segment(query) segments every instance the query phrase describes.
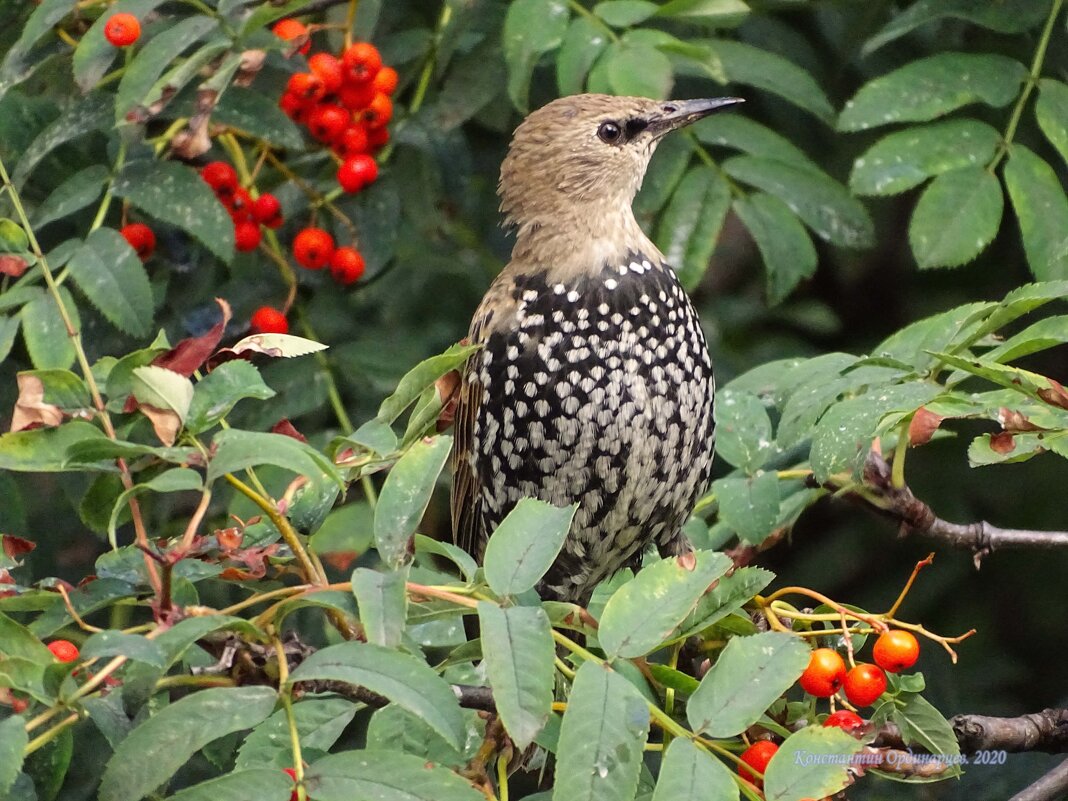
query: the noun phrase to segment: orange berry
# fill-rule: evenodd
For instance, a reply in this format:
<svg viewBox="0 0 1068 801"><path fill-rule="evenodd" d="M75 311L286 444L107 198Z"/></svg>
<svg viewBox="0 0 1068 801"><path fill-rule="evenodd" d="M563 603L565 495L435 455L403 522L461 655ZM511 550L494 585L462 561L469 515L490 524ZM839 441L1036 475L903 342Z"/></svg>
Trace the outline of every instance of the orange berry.
<svg viewBox="0 0 1068 801"><path fill-rule="evenodd" d="M137 253L142 262L147 261L153 253L156 245L156 238L152 229L142 223L131 223L121 228L120 233Z"/></svg>
<svg viewBox="0 0 1068 801"><path fill-rule="evenodd" d="M737 771L740 776L749 781L759 788L763 786L763 780L758 777L753 770L749 770L746 765L752 768L762 775L780 746L769 740L758 740L751 745L741 754L740 758L744 764L738 766Z"/></svg>
<svg viewBox="0 0 1068 801"><path fill-rule="evenodd" d="M373 85L369 83L357 84L346 83L341 89L338 94L338 100L343 106L351 111L361 111L369 106L375 95Z"/></svg>
<svg viewBox="0 0 1068 801"><path fill-rule="evenodd" d="M857 707L867 707L874 703L885 691L887 687L887 681L886 676L882 669L872 664L861 663L852 668L847 674L843 683L843 688L848 700Z"/></svg>
<svg viewBox="0 0 1068 801"><path fill-rule="evenodd" d="M365 264L363 257L356 249L349 247L340 247L335 250L330 262L330 269L333 279L338 283L346 286L355 283L364 274Z"/></svg>
<svg viewBox="0 0 1068 801"><path fill-rule="evenodd" d="M68 640L56 640L48 644L47 647L59 662L67 663L72 662L78 659L80 654L78 647Z"/></svg>
<svg viewBox="0 0 1068 801"><path fill-rule="evenodd" d="M327 231L317 228L308 227L301 230L294 239L293 250L295 260L304 268L316 270L321 269L328 264L334 252L334 239Z"/></svg>
<svg viewBox="0 0 1068 801"><path fill-rule="evenodd" d="M328 143L335 141L345 130L351 122L351 113L337 104L324 103L314 108L309 116L308 125L309 130L314 137L321 142Z"/></svg>
<svg viewBox="0 0 1068 801"><path fill-rule="evenodd" d="M342 55L342 61L345 71L345 78L347 82L358 83L366 83L372 81L382 66L381 55L375 46L369 43L363 42L353 44L346 49Z"/></svg>
<svg viewBox="0 0 1068 801"><path fill-rule="evenodd" d="M288 332L288 323L285 316L280 310L268 306L264 306L257 309L250 318L251 329L256 333L277 333L284 334Z"/></svg>
<svg viewBox="0 0 1068 801"><path fill-rule="evenodd" d="M128 13L115 13L105 22L104 35L107 41L115 47L126 47L137 41L141 33L140 21L133 15Z"/></svg>
<svg viewBox="0 0 1068 801"><path fill-rule="evenodd" d="M885 670L894 673L898 673L911 667L915 664L919 656L919 644L915 636L910 632L903 630L891 630L880 635L873 648L873 657L875 662Z"/></svg>
<svg viewBox="0 0 1068 801"><path fill-rule="evenodd" d="M388 96L379 92L374 97L369 105L363 112L361 116L368 129L373 130L380 129L387 125L391 119L393 111L392 106L392 102Z"/></svg>
<svg viewBox="0 0 1068 801"><path fill-rule="evenodd" d="M285 92L295 96L306 103L316 102L325 95L325 88L321 77L312 73L295 73L289 78Z"/></svg>
<svg viewBox="0 0 1068 801"><path fill-rule="evenodd" d="M372 84L376 92L382 93L386 95L392 95L396 89L398 82L398 73L392 67L384 66L378 72L373 80Z"/></svg>
<svg viewBox="0 0 1068 801"><path fill-rule="evenodd" d="M799 683L803 690L811 695L818 697L829 697L838 691L846 677L846 667L843 659L835 650L828 648L818 648L811 652L809 664L800 678Z"/></svg>
<svg viewBox="0 0 1068 801"><path fill-rule="evenodd" d="M311 72L321 78L326 94L334 94L341 88L343 81L343 68L339 59L329 53L321 52L311 56L308 62Z"/></svg>
<svg viewBox="0 0 1068 801"><path fill-rule="evenodd" d="M287 41L309 36L308 28L296 19L281 19L273 26L272 31L278 38ZM299 48L299 52L303 55L309 51L311 45L310 40L306 38L304 44Z"/></svg>

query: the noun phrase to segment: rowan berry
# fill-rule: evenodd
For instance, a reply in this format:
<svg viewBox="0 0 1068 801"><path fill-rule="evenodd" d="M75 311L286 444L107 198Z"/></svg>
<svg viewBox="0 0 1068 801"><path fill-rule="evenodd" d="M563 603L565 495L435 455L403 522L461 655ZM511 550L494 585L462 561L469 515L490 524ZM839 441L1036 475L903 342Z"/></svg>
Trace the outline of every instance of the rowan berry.
<svg viewBox="0 0 1068 801"><path fill-rule="evenodd" d="M871 706L883 693L887 687L887 680L884 671L875 665L863 663L855 666L848 672L843 683L843 689L849 701L856 706L861 707Z"/></svg>
<svg viewBox="0 0 1068 801"><path fill-rule="evenodd" d="M368 131L368 136L369 144L374 150L386 144L390 140L388 128L383 127L377 129Z"/></svg>
<svg viewBox="0 0 1068 801"><path fill-rule="evenodd" d="M267 306L259 307L251 316L250 321L251 329L256 333L275 333L284 334L288 332L288 323L285 316L280 310Z"/></svg>
<svg viewBox="0 0 1068 801"><path fill-rule="evenodd" d="M371 156L364 154L358 154L344 161L337 171L337 181L346 192L357 192L377 179L378 171L377 163Z"/></svg>
<svg viewBox="0 0 1068 801"><path fill-rule="evenodd" d="M304 122L307 115L307 102L298 95L289 91L285 91L281 96L279 100L279 106L287 116L295 121Z"/></svg>
<svg viewBox="0 0 1068 801"><path fill-rule="evenodd" d="M295 73L289 78L285 92L294 96L306 103L311 103L320 100L325 94L325 88L322 80L319 76L312 73Z"/></svg>
<svg viewBox="0 0 1068 801"><path fill-rule="evenodd" d="M132 223L126 225L120 230L121 234L136 252L142 262L147 261L153 253L156 245L156 238L152 229L142 223Z"/></svg>
<svg viewBox="0 0 1068 801"><path fill-rule="evenodd" d="M357 282L365 270L365 261L357 249L349 247L340 247L335 250L330 262L330 271L333 278L337 283L347 286Z"/></svg>
<svg viewBox="0 0 1068 801"><path fill-rule="evenodd" d="M278 38L286 41L290 41L300 37L309 35L308 28L296 19L281 19L273 26L272 31ZM298 50L303 55L309 51L311 43L309 38Z"/></svg>
<svg viewBox="0 0 1068 801"><path fill-rule="evenodd" d="M308 269L316 270L321 269L328 264L334 252L334 241L332 236L323 229L308 227L300 231L294 240L293 251L295 260L302 266Z"/></svg>
<svg viewBox="0 0 1068 801"><path fill-rule="evenodd" d="M238 177L236 171L231 165L221 161L214 161L204 166L201 170L200 174L203 180L218 194L223 195L231 193L238 187Z"/></svg>
<svg viewBox="0 0 1068 801"><path fill-rule="evenodd" d="M361 125L350 125L338 138L335 143L335 151L344 159L348 159L354 156L367 153L370 145L367 132Z"/></svg>
<svg viewBox="0 0 1068 801"><path fill-rule="evenodd" d="M749 781L759 788L763 786L763 780L757 777L754 771L763 774L772 758L780 746L769 740L758 740L751 745L741 754L740 758L745 765L739 765L737 769L738 775ZM749 770L746 765L754 769Z"/></svg>
<svg viewBox="0 0 1068 801"><path fill-rule="evenodd" d="M309 116L308 127L311 135L321 142L328 143L335 141L351 123L351 116L349 112L338 105L325 103L316 107Z"/></svg>
<svg viewBox="0 0 1068 801"><path fill-rule="evenodd" d="M59 662L67 663L75 661L79 658L80 652L77 646L70 641L69 640L56 640L48 644L47 647Z"/></svg>
<svg viewBox="0 0 1068 801"><path fill-rule="evenodd" d="M375 46L369 43L364 42L354 44L348 47L342 55L342 61L345 71L345 79L350 82L357 83L366 83L372 81L382 66L381 55Z"/></svg>
<svg viewBox="0 0 1068 801"><path fill-rule="evenodd" d="M252 211L253 201L248 191L242 187L238 187L229 197L224 198L224 202L227 207L232 220L236 223L250 221L252 220Z"/></svg>
<svg viewBox="0 0 1068 801"><path fill-rule="evenodd" d="M367 127L371 130L381 129L388 124L392 117L392 102L388 96L381 93L376 93L367 108L361 113L361 117Z"/></svg>
<svg viewBox="0 0 1068 801"><path fill-rule="evenodd" d="M837 727L848 733L852 733L865 725L865 721L858 715L850 710L843 709L830 714L823 722L823 727Z"/></svg>
<svg viewBox="0 0 1068 801"><path fill-rule="evenodd" d="M384 66L378 72L373 80L372 84L376 92L382 93L386 95L392 95L396 89L398 82L398 73L392 67Z"/></svg>
<svg viewBox="0 0 1068 801"><path fill-rule="evenodd" d="M126 47L137 41L141 33L140 21L133 15L128 13L115 13L105 22L104 35L107 41L115 47Z"/></svg>
<svg viewBox="0 0 1068 801"><path fill-rule="evenodd" d="M253 220L269 228L279 228L283 222L280 203L274 195L269 193L263 193L253 202L252 211Z"/></svg>
<svg viewBox="0 0 1068 801"><path fill-rule="evenodd" d="M902 630L891 630L880 635L873 648L873 658L877 665L890 672L897 673L912 667L919 658L919 644L915 636L910 632Z"/></svg>
<svg viewBox="0 0 1068 801"><path fill-rule="evenodd" d="M370 83L360 84L355 84L347 83L338 91L338 99L342 106L343 106L351 111L358 112L368 107L375 96L375 92L373 87Z"/></svg>
<svg viewBox="0 0 1068 801"><path fill-rule="evenodd" d="M235 224L234 232L235 244L236 250L240 252L248 252L256 249L260 243L261 239L261 232L258 224L251 221L242 221Z"/></svg>
<svg viewBox="0 0 1068 801"><path fill-rule="evenodd" d="M343 68L339 59L329 53L321 52L311 56L308 62L311 72L319 77L327 94L333 94L339 91L343 83Z"/></svg>
<svg viewBox="0 0 1068 801"><path fill-rule="evenodd" d="M803 690L811 695L822 698L831 696L841 687L846 675L846 668L844 660L835 650L828 648L819 648L812 651L808 666L799 679L799 683Z"/></svg>

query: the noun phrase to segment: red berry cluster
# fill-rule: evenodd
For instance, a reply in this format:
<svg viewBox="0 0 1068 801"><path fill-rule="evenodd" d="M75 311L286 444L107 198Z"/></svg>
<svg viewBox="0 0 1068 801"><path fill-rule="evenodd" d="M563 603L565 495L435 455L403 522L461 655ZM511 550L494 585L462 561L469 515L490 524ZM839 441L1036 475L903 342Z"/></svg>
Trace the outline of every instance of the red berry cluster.
<svg viewBox="0 0 1068 801"><path fill-rule="evenodd" d="M220 201L227 209L234 223L235 246L238 251L245 252L254 250L261 241L261 225L272 229L281 226L283 222L280 204L275 196L265 193L253 200L248 191L239 185L238 177L233 167L225 162L215 161L204 166L201 171L201 177L212 189Z"/></svg>
<svg viewBox="0 0 1068 801"><path fill-rule="evenodd" d="M831 697L841 689L850 703L858 707L871 706L886 691L888 683L885 671L897 673L912 667L919 657L919 643L911 632L899 629L884 632L877 640L873 648L873 658L877 664L859 663L847 670L845 662L838 652L829 648L818 648L811 653L809 665L798 681L805 692L816 697Z"/></svg>
<svg viewBox="0 0 1068 801"><path fill-rule="evenodd" d="M377 179L378 166L371 154L389 141L388 125L393 113L391 97L396 88L398 77L395 70L383 64L379 51L371 43L361 42L350 45L338 56L325 52L314 53L308 58L309 71L292 75L279 102L280 107L295 121L305 126L314 138L333 150L339 162L337 181L345 192L357 192ZM281 38L290 40L307 34L307 29L296 20L286 19L276 24L272 31ZM307 53L308 43L299 52Z"/></svg>
<svg viewBox="0 0 1068 801"><path fill-rule="evenodd" d="M310 270L319 270L329 266L331 275L336 282L343 285L349 285L357 281L364 274L365 262L359 251L351 247L336 247L333 237L326 231L320 228L306 227L298 233L293 244L294 259L303 267Z"/></svg>

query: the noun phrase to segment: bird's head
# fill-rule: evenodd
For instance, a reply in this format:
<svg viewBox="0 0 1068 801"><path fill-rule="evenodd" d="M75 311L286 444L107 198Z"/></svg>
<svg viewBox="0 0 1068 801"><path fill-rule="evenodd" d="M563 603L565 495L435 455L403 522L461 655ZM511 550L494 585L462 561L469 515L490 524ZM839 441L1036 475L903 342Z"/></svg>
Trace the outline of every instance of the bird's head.
<svg viewBox="0 0 1068 801"><path fill-rule="evenodd" d="M743 101L735 98L660 101L651 99L593 94L579 94L558 99L531 113L517 128L502 167L499 188L501 207L508 224L516 226L520 237L547 227L563 228L563 234L600 236L602 227L608 229L621 223L613 218L622 213L632 221L630 207L657 144L664 135L704 117L717 110Z"/></svg>

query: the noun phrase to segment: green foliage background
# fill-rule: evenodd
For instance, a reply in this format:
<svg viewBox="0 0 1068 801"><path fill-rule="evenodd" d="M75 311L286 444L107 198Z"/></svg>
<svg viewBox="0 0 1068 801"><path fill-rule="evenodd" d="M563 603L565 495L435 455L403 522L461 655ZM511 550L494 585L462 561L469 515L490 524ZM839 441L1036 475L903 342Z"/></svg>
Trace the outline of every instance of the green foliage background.
<svg viewBox="0 0 1068 801"><path fill-rule="evenodd" d="M975 572L969 556L914 537L895 540L892 524L776 476L773 470L812 469L820 480L853 473L857 445L878 434L888 455L913 412L926 402L952 421L928 446L908 451L908 484L945 519L1041 529L1065 529L1066 411L1043 397L1049 378L1064 380L1068 320L1059 304L1068 287L1068 39L1061 0L833 2L474 0L359 0L355 36L372 40L401 75L391 144L380 155L382 178L367 191L335 201L354 224L369 275L350 291L339 291L323 275L300 271L293 332L330 345L325 354L272 361L234 380L253 388L227 418L239 430L262 432L286 416L308 437L316 453L367 420L379 421L346 445L393 458L417 442L436 410L423 387L464 355L450 355L425 370L414 395L425 414L393 440L384 430L405 408L379 408L409 368L455 344L510 246L498 223L495 182L510 132L524 112L562 94L586 90L670 97L741 95L745 111L708 120L661 145L636 205L639 219L679 270L703 317L722 392L718 484L690 529L698 546L712 550L792 525L790 537L758 557L782 585L804 585L867 609L887 608L913 564L933 547L938 557L908 599L907 617L946 634L977 627L955 666L931 643L920 658L929 700L944 713L1019 714L1066 703L1068 632L1059 622L1068 601L1061 553L995 552ZM101 39L100 2L71 17L72 2L0 3L0 152L54 270L63 271L89 360L103 373L115 358L146 348L161 328L170 342L203 333L218 320L217 296L235 307L225 343L243 337L251 310L285 297L286 279L261 253L234 255L229 222L191 170L177 161L162 161L173 121L190 115L199 78L192 69L175 98L143 126L123 122L130 107L153 98L166 65L148 49L170 34L174 66L225 54L213 88L225 88L212 120L244 132L250 162L264 141L320 193L333 186L333 163L273 106L294 64L264 27L275 18L318 8L308 19L344 24L347 4L121 0L113 5L150 16L144 49L123 64ZM27 583L54 575L73 582L97 572L119 486L113 474L83 471L32 472L9 447L0 458L0 532L29 538L39 545L14 575ZM0 284L0 413L14 407L17 371L71 368L76 359L35 270ZM334 549L366 551L375 534L382 562L403 568L406 540L391 540L361 494L359 481L373 481L389 502L379 474L355 482L343 507L310 511L300 527ZM908 788L867 781L854 798L1003 796L1045 768L1048 757L1021 754L1002 767L975 767L958 783ZM284 203L283 244L309 221L309 200L298 184L268 166L257 183ZM152 536L181 536L197 496L157 492L144 504ZM121 200L158 231L158 254L143 268L116 236ZM1010 456L989 447L1002 407L1018 411L1053 435L1018 435ZM225 86L242 49L263 47L268 58L250 88ZM187 577L183 596L217 608L234 601L234 588ZM259 470L272 493L281 494L296 454L267 454ZM222 527L227 511L248 519L257 507L220 487L208 520ZM420 533L448 540L445 492L434 495ZM99 771L69 776L58 798L92 797ZM293 619L308 640L325 641L323 617L299 611ZM122 438L156 446L145 420L123 416ZM399 713L366 733L384 743L410 723ZM5 252L27 253L25 237L10 227L0 233ZM343 34L330 28L313 34L316 48L339 50ZM117 627L143 611L117 607L95 623ZM108 749L97 740L75 758L102 767ZM81 386L72 384L65 409L87 407ZM185 778L211 773L210 748ZM448 442L440 440L426 460L440 467ZM80 41L76 51L54 34L57 24ZM128 517L117 511L121 541L130 542ZM382 563L372 554L359 563L377 577ZM117 416L125 395L109 389L109 407ZM106 185L116 201L97 218ZM265 521L257 534L267 543L278 533ZM15 219L9 196L1 197L0 214ZM341 239L349 228L322 213ZM218 141L207 158L230 158Z"/></svg>

